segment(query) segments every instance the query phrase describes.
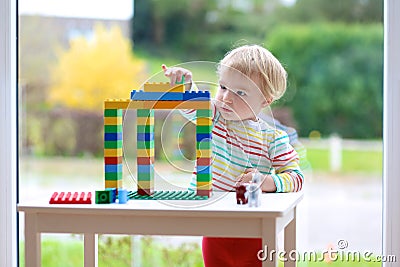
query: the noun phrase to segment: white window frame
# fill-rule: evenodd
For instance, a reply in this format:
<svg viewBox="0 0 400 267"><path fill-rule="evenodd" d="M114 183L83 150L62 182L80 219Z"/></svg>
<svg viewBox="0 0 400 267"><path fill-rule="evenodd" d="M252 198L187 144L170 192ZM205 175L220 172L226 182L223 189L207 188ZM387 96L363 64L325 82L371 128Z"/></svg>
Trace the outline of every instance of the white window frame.
<svg viewBox="0 0 400 267"><path fill-rule="evenodd" d="M0 266L8 266L12 267L17 266L17 215L16 211L17 195L17 112L17 43L17 0L1 0L0 3Z"/></svg>
<svg viewBox="0 0 400 267"><path fill-rule="evenodd" d="M383 171L383 224L383 255L395 255L398 261L400 261L400 167L400 49L400 1L396 0L385 0L384 15L384 112L383 135L384 150ZM382 266L399 266L399 263L392 263L386 262Z"/></svg>
<svg viewBox="0 0 400 267"><path fill-rule="evenodd" d="M16 214L17 192L17 83L17 44L16 40L17 20L17 0L0 0L0 7L0 266L8 266L13 267L17 266L17 218ZM384 11L385 15L384 28L385 39L384 54L384 131L383 138L384 142L383 187L383 255L396 255L398 260L400 260L400 171L400 74L400 15L400 0L385 0ZM394 266L399 263L383 263L383 266Z"/></svg>

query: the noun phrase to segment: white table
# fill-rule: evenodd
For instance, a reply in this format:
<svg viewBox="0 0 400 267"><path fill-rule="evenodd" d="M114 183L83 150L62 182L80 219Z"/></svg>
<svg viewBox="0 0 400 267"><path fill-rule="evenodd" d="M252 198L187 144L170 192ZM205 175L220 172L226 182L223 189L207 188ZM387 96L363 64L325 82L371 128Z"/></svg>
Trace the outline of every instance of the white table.
<svg viewBox="0 0 400 267"><path fill-rule="evenodd" d="M245 205L237 205L235 193L215 193L209 200L191 201L176 201L132 200L126 204L58 205L49 205L48 200L18 204L18 212L25 212L25 267L37 267L41 265L41 233L79 233L84 235L84 267L97 266L97 234L158 235L204 236L227 237L263 237L263 246L268 245L268 251L277 250L277 234L284 229L284 251L289 252L296 249L296 207L303 197L302 193L286 193L262 194L261 206L256 208ZM278 266L275 257L272 261L268 260L263 261L263 266ZM292 267L296 265L296 261L287 261L284 265Z"/></svg>

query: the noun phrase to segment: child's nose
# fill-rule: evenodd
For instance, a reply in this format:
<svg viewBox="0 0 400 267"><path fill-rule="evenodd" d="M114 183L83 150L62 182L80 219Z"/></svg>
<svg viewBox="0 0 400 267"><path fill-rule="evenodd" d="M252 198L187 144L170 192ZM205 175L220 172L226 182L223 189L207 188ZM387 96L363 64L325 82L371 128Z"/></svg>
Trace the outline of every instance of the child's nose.
<svg viewBox="0 0 400 267"><path fill-rule="evenodd" d="M230 103L232 102L233 92L230 90L225 90L223 94L223 98L222 98L224 102L228 102Z"/></svg>

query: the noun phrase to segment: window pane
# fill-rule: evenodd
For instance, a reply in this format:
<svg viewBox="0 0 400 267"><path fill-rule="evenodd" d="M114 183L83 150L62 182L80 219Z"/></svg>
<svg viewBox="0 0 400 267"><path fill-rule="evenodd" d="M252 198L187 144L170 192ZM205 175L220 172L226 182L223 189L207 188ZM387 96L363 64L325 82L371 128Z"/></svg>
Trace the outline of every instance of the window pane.
<svg viewBox="0 0 400 267"><path fill-rule="evenodd" d="M54 191L94 191L104 189L104 164L103 151L104 139L103 102L106 98L129 98L131 90L140 88L144 81L166 81L160 67L164 63L169 66L181 63L192 71L200 89L210 89L215 96L217 78L215 65L232 47L247 43L263 44L281 61L288 73L287 89L285 95L266 110L282 128L299 137L300 144L296 147L305 176L303 191L305 196L298 208L298 251L322 253L329 250L381 253L382 230L382 82L383 56L382 1L274 1L197 1L181 0L172 5L159 1L71 1L19 0L20 103L20 202L29 201L39 196L50 197ZM195 128L183 118L168 112L155 112L156 186L161 190L188 187L196 156L194 134ZM193 244L185 253L196 252L196 256L201 262L200 247L201 238L119 237L112 239L105 236L100 239L124 250L129 260L135 255L127 246L162 246ZM123 116L124 142L123 185L129 190L136 190L136 112L125 112ZM62 244L74 244L80 237L67 235L60 239ZM210 63L186 63L201 59ZM180 254L171 248L168 255ZM48 237L49 245L54 240Z"/></svg>

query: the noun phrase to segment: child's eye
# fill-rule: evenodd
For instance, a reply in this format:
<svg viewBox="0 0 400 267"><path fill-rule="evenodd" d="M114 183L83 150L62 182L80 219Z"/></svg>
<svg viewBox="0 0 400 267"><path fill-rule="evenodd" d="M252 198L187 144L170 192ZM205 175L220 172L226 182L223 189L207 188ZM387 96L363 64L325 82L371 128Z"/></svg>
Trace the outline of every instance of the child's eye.
<svg viewBox="0 0 400 267"><path fill-rule="evenodd" d="M221 84L220 83L220 88L224 90L228 89L227 88L227 87Z"/></svg>
<svg viewBox="0 0 400 267"><path fill-rule="evenodd" d="M237 91L236 90L236 94L240 96L244 96L247 94L243 91L239 91L241 90Z"/></svg>

